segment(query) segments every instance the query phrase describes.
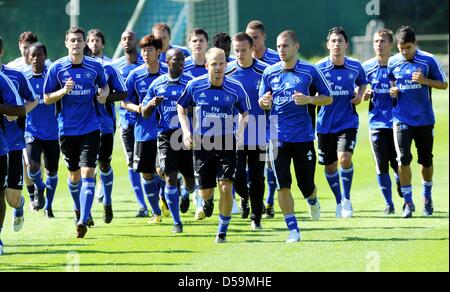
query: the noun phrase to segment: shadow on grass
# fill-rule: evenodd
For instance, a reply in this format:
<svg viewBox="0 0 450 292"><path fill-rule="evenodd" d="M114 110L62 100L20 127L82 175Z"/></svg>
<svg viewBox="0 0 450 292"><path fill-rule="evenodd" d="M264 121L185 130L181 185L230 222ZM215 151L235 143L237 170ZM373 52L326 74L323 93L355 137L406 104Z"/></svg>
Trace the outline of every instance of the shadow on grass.
<svg viewBox="0 0 450 292"><path fill-rule="evenodd" d="M118 255L122 255L126 254L137 255L160 254L187 254L198 253L195 251L185 250L149 251L145 251L141 250L137 251L111 251L89 250L45 250L45 251L15 252L15 251L10 254L8 253L2 255L2 258L7 258L12 256L23 255L66 255L70 253L76 252L76 253L81 255L86 254L95 254Z"/></svg>
<svg viewBox="0 0 450 292"><path fill-rule="evenodd" d="M304 240L304 242L326 243L335 242L399 242L420 241L447 241L450 239L446 238L373 238L353 237L345 237L347 238L339 239L317 240Z"/></svg>

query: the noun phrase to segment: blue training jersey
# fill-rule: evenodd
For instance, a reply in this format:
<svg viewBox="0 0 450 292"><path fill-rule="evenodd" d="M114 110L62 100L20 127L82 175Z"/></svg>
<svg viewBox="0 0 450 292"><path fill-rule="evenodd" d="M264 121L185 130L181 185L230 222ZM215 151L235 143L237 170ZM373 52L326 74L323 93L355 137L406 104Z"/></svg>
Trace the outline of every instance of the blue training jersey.
<svg viewBox="0 0 450 292"><path fill-rule="evenodd" d="M447 82L447 78L441 66L434 56L418 49L415 56L412 60L405 60L402 54L398 54L390 59L388 65L389 77L391 81L395 82L395 86L399 88L400 92L396 101L393 111L394 123L400 122L412 126L429 126L435 124L435 117L432 106L432 89L428 86L419 84L412 81L412 75L416 72L421 71L426 78L443 82Z"/></svg>
<svg viewBox="0 0 450 292"><path fill-rule="evenodd" d="M23 101L18 92L16 88L10 79L0 71L0 104L4 104L18 106L23 106ZM4 121L3 116L0 122L0 156L8 155L9 149L6 135L7 131L4 125Z"/></svg>
<svg viewBox="0 0 450 292"><path fill-rule="evenodd" d="M182 128L181 127L177 112L177 104L189 81L191 81L194 77L188 74L184 73L176 80L170 80L169 75L167 74L161 76L154 81L149 88L143 103L144 106L148 104L154 97L160 96L164 96L164 101L158 106L156 110L158 114L159 124L159 134Z"/></svg>
<svg viewBox="0 0 450 292"><path fill-rule="evenodd" d="M128 63L125 55L114 62L113 61L113 65L118 71L125 82L131 72L143 64L144 64L144 60L142 58L141 54L138 54L137 63ZM122 129L128 129L128 127L132 126L134 127L136 123L136 113L132 113L120 107L119 112L119 122Z"/></svg>
<svg viewBox="0 0 450 292"><path fill-rule="evenodd" d="M277 51L267 48L265 53L262 59L259 60L270 65L273 65L281 61L281 60Z"/></svg>
<svg viewBox="0 0 450 292"><path fill-rule="evenodd" d="M205 66L206 65L196 65L195 61L191 58L193 57L188 57L187 59L186 57L185 63L184 72L189 74L193 76L194 77L200 77L205 75L209 73L208 72Z"/></svg>
<svg viewBox="0 0 450 292"><path fill-rule="evenodd" d="M337 133L347 129L358 129L359 125L359 118L355 107L351 102L354 97L354 92L356 87L364 86L368 84L364 70L360 62L354 58L345 57L345 64L341 66L337 66L332 63L329 56L318 63L317 65L327 80L332 90L333 102L331 105L321 107L317 119L317 133L324 134Z"/></svg>
<svg viewBox="0 0 450 292"><path fill-rule="evenodd" d="M25 133L25 129L26 117L20 117L15 121L11 122L7 121L5 117L3 117L7 136L9 151L17 151L22 150L26 147L24 133ZM35 101L35 94L30 84L25 76L22 72L8 68L7 66L3 66L2 73L6 75L10 80L15 87L20 96L23 100L23 103L27 102L31 102Z"/></svg>
<svg viewBox="0 0 450 292"><path fill-rule="evenodd" d="M169 50L173 48L180 49L182 51L186 58L191 56L190 51L186 47L174 45L170 45L169 48ZM160 62L165 63L166 63L166 53L162 52L160 55Z"/></svg>
<svg viewBox="0 0 450 292"><path fill-rule="evenodd" d="M56 108L55 104L47 105L44 102L44 84L48 68L41 74L34 74L30 72L28 76L28 79L34 91L39 102L37 106L34 110L27 114L26 121L25 139L30 142L30 139L37 138L44 141L53 141L58 140L58 123L56 115Z"/></svg>
<svg viewBox="0 0 450 292"><path fill-rule="evenodd" d="M73 64L69 57L65 57L55 62L50 68L46 77L44 88L44 93L49 94L62 89L70 78L75 82L75 86L71 92L56 103L58 116L59 136L79 136L87 134L100 129L100 120L98 116L97 95L98 88L102 88L107 85L106 75L104 69L100 63L93 58L85 56L81 64L77 65Z"/></svg>
<svg viewBox="0 0 450 292"><path fill-rule="evenodd" d="M269 65L258 60L254 59L253 64L247 68L240 67L237 61L229 63L226 75L227 75L240 82L247 93L249 97L251 108L249 111L249 122L244 134L244 145L249 146L266 146L266 139L267 127L268 125L265 112L259 105L259 92L264 71Z"/></svg>
<svg viewBox="0 0 450 292"><path fill-rule="evenodd" d="M195 79L189 82L178 103L184 108L194 107L194 117L195 121L194 128L194 135L206 136L208 137L229 136L234 134L235 118L234 120L235 108L242 114L248 112L251 108L250 102L247 94L240 83L229 77L225 76L222 86L218 87L212 85L207 75L203 77Z"/></svg>
<svg viewBox="0 0 450 292"><path fill-rule="evenodd" d="M367 61L362 65L366 73L366 77L373 91L373 94L370 100L368 117L369 115L369 129L373 130L378 129L391 129L393 124L392 107L393 109L393 100L390 94L390 84L387 66L381 66L376 58Z"/></svg>
<svg viewBox="0 0 450 292"><path fill-rule="evenodd" d="M307 105L300 106L295 104L293 96L296 91L313 97L317 92L320 95L331 96L331 90L325 78L316 66L299 59L293 69L284 69L283 64L278 63L267 68L264 73L259 95L261 97L270 91L273 97L273 105L270 112L271 128L274 129L270 134L270 140L275 141L293 143L311 142L315 140L314 129Z"/></svg>
<svg viewBox="0 0 450 292"><path fill-rule="evenodd" d="M101 134L113 134L115 131L115 123L116 119L115 106L115 102L107 101L104 105L98 104L99 114L100 114L101 130ZM111 64L103 65L110 90L110 93L122 93L127 92L127 88L124 80L120 74L115 67Z"/></svg>
<svg viewBox="0 0 450 292"><path fill-rule="evenodd" d="M142 104L150 86L159 76L166 74L168 70L166 65L164 63L160 63L160 69L158 73L154 74L149 73L146 64L142 65L130 73L126 82L128 90L128 95L125 101L138 105ZM137 115L135 129L135 141L140 142L153 141L157 139L158 131L158 123L155 111L150 118L146 119L141 115Z"/></svg>

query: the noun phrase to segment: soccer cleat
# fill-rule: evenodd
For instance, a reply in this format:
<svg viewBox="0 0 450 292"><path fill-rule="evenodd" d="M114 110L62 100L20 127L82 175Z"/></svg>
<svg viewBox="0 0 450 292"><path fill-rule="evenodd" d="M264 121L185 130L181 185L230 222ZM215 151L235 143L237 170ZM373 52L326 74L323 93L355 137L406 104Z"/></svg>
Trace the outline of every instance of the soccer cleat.
<svg viewBox="0 0 450 292"><path fill-rule="evenodd" d="M97 197L97 202L99 203L103 203L104 197Z"/></svg>
<svg viewBox="0 0 450 292"><path fill-rule="evenodd" d="M215 240L215 243L218 244L226 243L226 233L218 233Z"/></svg>
<svg viewBox="0 0 450 292"><path fill-rule="evenodd" d="M135 217L138 218L145 218L149 217L149 213L147 209L141 208L138 212Z"/></svg>
<svg viewBox="0 0 450 292"><path fill-rule="evenodd" d="M34 202L34 198L33 201L30 202L29 206L29 210L34 213L38 211L35 207Z"/></svg>
<svg viewBox="0 0 450 292"><path fill-rule="evenodd" d="M3 255L3 243L0 238L0 256Z"/></svg>
<svg viewBox="0 0 450 292"><path fill-rule="evenodd" d="M149 220L148 224L157 224L162 222L162 217L161 215L157 216L159 215L155 215Z"/></svg>
<svg viewBox="0 0 450 292"><path fill-rule="evenodd" d="M431 200L426 200L424 201L424 205L423 214L428 217L432 216L434 212L434 208L432 200L430 199Z"/></svg>
<svg viewBox="0 0 450 292"><path fill-rule="evenodd" d="M113 218L113 213L112 206L108 206L104 205L104 221L106 224L110 224L112 222Z"/></svg>
<svg viewBox="0 0 450 292"><path fill-rule="evenodd" d="M168 207L168 205L165 199L161 197L159 201L159 205L161 210L164 217L170 217L170 211Z"/></svg>
<svg viewBox="0 0 450 292"><path fill-rule="evenodd" d="M391 206L392 205L387 205L384 211L384 214L387 216L396 214L395 213L395 209L393 205Z"/></svg>
<svg viewBox="0 0 450 292"><path fill-rule="evenodd" d="M241 199L241 205L240 210L241 218L243 219L247 219L249 217L250 213L249 201L247 200Z"/></svg>
<svg viewBox="0 0 450 292"><path fill-rule="evenodd" d="M45 195L44 197L45 188L42 190L37 190L36 195L35 193L34 205L35 209L40 210L44 208L45 206Z"/></svg>
<svg viewBox="0 0 450 292"><path fill-rule="evenodd" d="M312 220L317 221L320 219L321 215L321 208L318 199L316 199L316 203L313 205L308 204L310 213L310 216Z"/></svg>
<svg viewBox="0 0 450 292"><path fill-rule="evenodd" d="M214 209L214 202L212 197L210 200L205 200L204 203L203 210L206 218L207 216L208 218L212 216Z"/></svg>
<svg viewBox="0 0 450 292"><path fill-rule="evenodd" d="M234 198L233 201L232 213L231 213L232 215L241 214L241 211L237 204L236 200Z"/></svg>
<svg viewBox="0 0 450 292"><path fill-rule="evenodd" d="M80 224L78 225L77 226L77 238L81 239L84 238L87 232L87 227L85 225L81 224Z"/></svg>
<svg viewBox="0 0 450 292"><path fill-rule="evenodd" d="M251 222L251 226L252 230L256 231L258 230L262 230L263 228L260 222L258 223L252 220Z"/></svg>
<svg viewBox="0 0 450 292"><path fill-rule="evenodd" d="M205 211L204 213L203 207L197 207L195 215L195 220L204 220L206 216L205 215Z"/></svg>
<svg viewBox="0 0 450 292"><path fill-rule="evenodd" d="M46 209L45 211L44 209L44 214L47 219L51 219L55 218L54 214L52 210L53 209Z"/></svg>
<svg viewBox="0 0 450 292"><path fill-rule="evenodd" d="M338 204L336 207L336 218L343 218L342 211L342 204Z"/></svg>
<svg viewBox="0 0 450 292"><path fill-rule="evenodd" d="M90 228L94 227L95 225L92 215L93 214L90 214L86 223L86 225Z"/></svg>
<svg viewBox="0 0 450 292"><path fill-rule="evenodd" d="M413 212L415 212L415 207L413 203L409 204L405 204L403 208L403 216L401 216L405 219L412 218L413 216Z"/></svg>
<svg viewBox="0 0 450 292"><path fill-rule="evenodd" d="M275 214L274 208L273 205L268 204L266 207L266 212L264 214L264 218L266 219L270 219L274 218Z"/></svg>
<svg viewBox="0 0 450 292"><path fill-rule="evenodd" d="M300 242L301 238L299 231L295 230L291 230L288 238L286 242L287 243L291 243Z"/></svg>
<svg viewBox="0 0 450 292"><path fill-rule="evenodd" d="M179 224L175 224L177 225L174 225L172 232L174 234L184 233L183 232L183 225Z"/></svg>
<svg viewBox="0 0 450 292"><path fill-rule="evenodd" d="M189 209L190 205L190 201L189 197L185 198L182 197L180 201L180 212L183 214L187 213Z"/></svg>
<svg viewBox="0 0 450 292"><path fill-rule="evenodd" d="M80 222L80 211L76 210L74 211L75 215L74 218L75 224L77 227L79 220Z"/></svg>
<svg viewBox="0 0 450 292"><path fill-rule="evenodd" d="M24 221L24 217L23 215L20 217L14 216L13 219L13 231L15 232L19 232L23 227Z"/></svg>
<svg viewBox="0 0 450 292"><path fill-rule="evenodd" d="M351 200L343 200L342 203L342 217L345 218L351 218L353 215L353 210Z"/></svg>

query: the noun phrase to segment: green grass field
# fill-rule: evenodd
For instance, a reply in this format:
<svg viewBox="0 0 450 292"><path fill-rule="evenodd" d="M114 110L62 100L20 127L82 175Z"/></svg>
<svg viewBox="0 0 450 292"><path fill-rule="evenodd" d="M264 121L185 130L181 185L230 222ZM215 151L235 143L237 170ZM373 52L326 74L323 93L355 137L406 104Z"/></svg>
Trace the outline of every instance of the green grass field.
<svg viewBox="0 0 450 292"><path fill-rule="evenodd" d="M359 107L361 124L358 144L355 155L355 173L353 189L354 218L346 220L334 218L335 200L325 180L322 167L318 167L316 175L323 216L319 222L311 222L308 218L307 207L298 190L294 189L297 215L302 232L302 243L286 245L287 230L278 207L275 219L263 221L264 230L260 232L251 231L249 220L233 218L229 232L228 243L223 245L213 244L218 221L217 212L212 218L199 222L193 220L194 207L184 217L185 233L175 236L171 234L172 220L166 217L160 226L149 226L146 219L134 219L137 207L128 179L123 151L117 134L113 165L115 173L115 182L113 195L115 218L111 225L105 225L102 221L102 205L95 203L93 213L96 220L96 227L89 230L85 239L77 241L72 218L71 199L66 186L66 167L61 163L60 182L56 196L54 208L57 219L50 221L45 219L43 213L30 213L27 209L25 225L21 233L13 233L11 225L11 209L9 209L2 236L5 246L5 255L0 257L0 271L69 271L73 269L83 271L170 271L192 272L217 271L235 272L258 271L449 271L449 191L449 150L449 92L434 91L434 106L438 122L436 127L434 196L436 213L431 219L422 216L421 182L418 165L414 162L413 169L415 199L418 209L413 220L400 220L402 201L395 196L397 215L387 219L383 214L384 202L376 182L374 164L368 138L367 121L367 104Z"/></svg>

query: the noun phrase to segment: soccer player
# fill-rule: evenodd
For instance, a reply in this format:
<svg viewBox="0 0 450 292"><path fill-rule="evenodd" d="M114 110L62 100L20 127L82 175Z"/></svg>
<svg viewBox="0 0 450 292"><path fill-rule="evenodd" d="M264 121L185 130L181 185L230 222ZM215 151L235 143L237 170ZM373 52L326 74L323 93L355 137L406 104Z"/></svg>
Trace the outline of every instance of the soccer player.
<svg viewBox="0 0 450 292"><path fill-rule="evenodd" d="M228 64L236 59L234 56L231 56L231 48L232 42L231 38L227 33L223 32L220 32L213 36L213 46L217 48L223 49L225 52Z"/></svg>
<svg viewBox="0 0 450 292"><path fill-rule="evenodd" d="M189 83L178 103L178 114L182 128L184 145L189 149L194 149L194 168L198 182L199 192L205 203L203 207L206 217L211 217L213 209L213 195L218 179L220 195L219 209L220 211L218 232L216 238L216 243L226 243L226 235L230 221L233 202L232 191L232 184L235 178L236 158L236 146L234 134L234 111L236 107L240 114L237 134L242 136L250 106L247 94L240 83L224 75L227 67L225 52L217 48L211 48L206 55L206 67L209 75L194 80ZM188 117L188 111L192 106L194 111L193 124L194 133L191 132L190 123Z"/></svg>
<svg viewBox="0 0 450 292"><path fill-rule="evenodd" d="M249 97L251 104L251 108L249 111L249 125L245 132L243 147L238 148L237 157L237 166L235 187L237 192L241 197L241 210L243 218L247 218L250 212L249 203L249 198L252 206L251 224L252 230L257 230L262 229L261 222L263 208L265 160L264 155L266 152L266 124L259 121L266 121L266 114L261 108L258 103L259 99L259 90L263 73L268 65L252 57L253 39L245 33L239 33L233 37L233 49L237 59L229 64L227 75L240 82L243 86Z"/></svg>
<svg viewBox="0 0 450 292"><path fill-rule="evenodd" d="M103 51L106 45L105 38L104 34L98 29L92 29L88 31L87 36L87 44L92 53L92 57L96 58L100 60L102 64L107 63L111 63L112 61L111 59L104 55Z"/></svg>
<svg viewBox="0 0 450 292"><path fill-rule="evenodd" d="M148 217L148 209L145 200L141 182L141 175L133 170L135 135L134 133L136 121L136 114L120 107L119 112L119 123L123 145L127 160L129 179L134 192L135 196L140 208L135 217L141 218ZM144 62L141 55L138 53L137 46L139 41L134 31L124 31L121 36L121 46L125 54L125 55L117 60L113 64L126 82L130 72L142 65Z"/></svg>
<svg viewBox="0 0 450 292"><path fill-rule="evenodd" d="M177 48L181 50L185 56L185 57L189 57L191 55L189 51L186 47L178 46L171 44L171 30L169 26L167 24L163 23L156 23L152 28L152 34L157 38L162 40L163 44L162 53L161 51L160 60L163 63L167 62L166 61L166 55L167 51L173 48Z"/></svg>
<svg viewBox="0 0 450 292"><path fill-rule="evenodd" d="M350 218L353 214L350 194L354 170L352 158L356 145L359 122L356 106L360 104L368 83L364 70L359 61L345 56L348 48L348 39L345 30L341 27L333 27L329 32L327 39L327 47L331 55L317 64L320 69L327 79L332 89L332 95L335 101L330 105L321 107L317 120L317 126L319 154L319 164L324 165L326 177L336 199L336 218ZM343 186L343 197L341 191L340 182L341 178ZM338 172L338 162L341 166Z"/></svg>
<svg viewBox="0 0 450 292"><path fill-rule="evenodd" d="M398 164L396 160L396 153L392 128L393 124L393 118L392 113L393 101L390 95L390 84L387 67L388 61L391 56L391 52L394 42L393 32L384 28L375 33L373 41L373 48L377 56L363 64L366 73L366 77L372 88L367 88L362 99L366 101L370 100L369 111L369 120L370 140L376 165L377 179L386 203L385 214L388 215L395 214L395 209L392 197L392 184L389 173L389 164L393 170L399 190L400 184L398 174Z"/></svg>
<svg viewBox="0 0 450 292"><path fill-rule="evenodd" d="M191 149L185 150L176 147L182 145L182 133L177 114L177 106L178 101L186 87L187 83L193 79L191 75L183 73L184 67L185 57L183 53L180 49L170 49L166 55L167 59L166 62L169 69L168 74L162 75L152 83L145 98L143 103L142 114L144 118L150 118L156 111L159 117L159 124L158 143L160 166L165 177L166 183L164 194L174 221L173 233L183 233L183 226L180 216L180 208L182 213L187 213L190 203L189 194L195 190L195 184L193 164L193 154ZM179 203L178 172L182 173L183 179L183 184L181 187L181 203Z"/></svg>
<svg viewBox="0 0 450 292"><path fill-rule="evenodd" d="M158 181L156 174L157 142L158 128L157 116L155 112L150 118L146 119L142 116L142 103L151 84L160 76L167 73L167 66L160 62L159 58L162 48L162 41L153 35L147 35L141 39L139 45L141 49L141 53L145 63L131 72L127 79L128 96L125 100L121 102L122 107L129 111L137 114L135 130L135 138L134 161L133 167L135 172L142 173L144 186L144 192L152 208L153 214L153 218L148 222L151 224L162 222L161 211L159 206ZM162 100L158 99L158 105Z"/></svg>
<svg viewBox="0 0 450 292"><path fill-rule="evenodd" d="M192 53L192 56L186 58L185 71L186 72L195 77L199 77L208 74L206 67L205 69L206 57L206 52L208 49L208 45L209 37L207 32L203 29L195 28L189 35L189 47Z"/></svg>
<svg viewBox="0 0 450 292"><path fill-rule="evenodd" d="M2 128L4 129L8 146L8 166L7 187L5 191L5 197L11 207L15 206L13 224L14 231L17 232L21 230L24 222L23 209L24 199L21 193L23 186L23 149L25 149L25 140L24 136L25 124L25 116L20 117L16 116L15 117L7 116L6 118L2 117ZM7 76L15 88L26 107L26 113L28 113L36 107L37 103L35 99L35 94L28 81L22 72L17 71L3 65L1 59L4 51L0 51L0 72ZM40 208L42 209L46 201L41 201Z"/></svg>
<svg viewBox="0 0 450 292"><path fill-rule="evenodd" d="M38 106L31 112L27 116L25 134L28 171L29 176L38 189L38 193L41 194L46 190L46 197L44 209L45 216L50 219L55 217L53 213L52 205L58 181L58 170L59 166L60 150L58 138L58 122L55 114L56 110L55 105L45 105L44 100L44 82L49 68L46 67L45 62L47 58L47 47L40 43L34 43L29 50L30 61L33 69L27 78L35 92L38 102ZM41 157L44 153L45 168L47 171L47 182L44 184L41 171ZM39 208L39 201L35 207ZM36 198L42 199L40 196Z"/></svg>
<svg viewBox="0 0 450 292"><path fill-rule="evenodd" d="M38 42L38 38L36 34L30 31L27 31L22 33L19 37L18 44L21 55L22 56L14 60L7 64L8 67L25 73L31 70L31 64L29 60L29 47L34 43ZM50 67L52 63L50 60L46 60L46 66Z"/></svg>
<svg viewBox="0 0 450 292"><path fill-rule="evenodd" d="M422 213L426 216L432 216L434 211L432 197L433 175L433 157L434 129L435 119L431 99L432 89L446 90L448 86L447 78L440 64L433 55L418 49L414 29L408 26L403 26L397 31L396 36L399 53L390 59L388 65L389 77L394 84L391 90L391 96L395 98L395 105L393 109L394 125L394 139L397 152L397 160L399 164L399 172L401 188L405 203L403 218L411 218L415 209L412 197L412 174L410 164L412 160L411 146L414 139L418 154L418 162L421 166L423 185L424 208Z"/></svg>
<svg viewBox="0 0 450 292"><path fill-rule="evenodd" d="M0 71L0 115L17 116L25 116L26 111L23 105L23 102L11 80ZM1 239L1 234L6 213L5 190L8 167L7 154L8 156L8 145L6 139L5 132L0 129L0 255L2 255L4 251L4 245ZM0 56L2 55L3 49L3 42L0 36ZM13 207L20 207L21 202L17 202ZM4 120L1 116L0 124L3 125Z"/></svg>
<svg viewBox="0 0 450 292"><path fill-rule="evenodd" d="M100 122L96 108L97 103L104 105L109 94L109 88L103 67L99 62L92 58L84 56L83 52L86 45L84 29L73 27L66 32L65 44L68 50L68 56L60 59L51 66L45 80L44 91L44 100L46 105L56 104L58 116L59 132L61 150L64 155L69 172L69 189L75 204L75 213L79 220L77 224L77 238L84 238L87 231L87 226L90 215L95 193L95 172L100 144Z"/></svg>
<svg viewBox="0 0 450 292"><path fill-rule="evenodd" d="M265 43L267 36L265 30L265 26L260 20L254 20L249 22L246 29L246 33L252 37L254 45L253 46L253 57L270 65L280 62L281 60L277 52L269 48L267 48ZM276 188L277 188L275 176L274 174L269 160L267 164L268 195L266 199L265 212L264 217L268 219L275 217L274 205Z"/></svg>
<svg viewBox="0 0 450 292"><path fill-rule="evenodd" d="M309 206L311 218L318 221L321 213L317 194L317 190L314 180L316 161L316 152L314 146L315 136L311 118L308 112L308 104L312 104L322 106L331 104L333 100L328 83L316 66L297 59L300 44L295 32L291 31L284 31L277 37L277 48L282 62L271 66L264 71L262 82L259 93L261 97L259 103L263 110L270 110L270 121L271 125L270 138L270 156L277 183L279 205L284 215L287 226L290 232L287 243L293 243L301 240L300 232L294 210L294 202L291 191L292 178L291 173L291 160L293 160L298 186Z"/></svg>

